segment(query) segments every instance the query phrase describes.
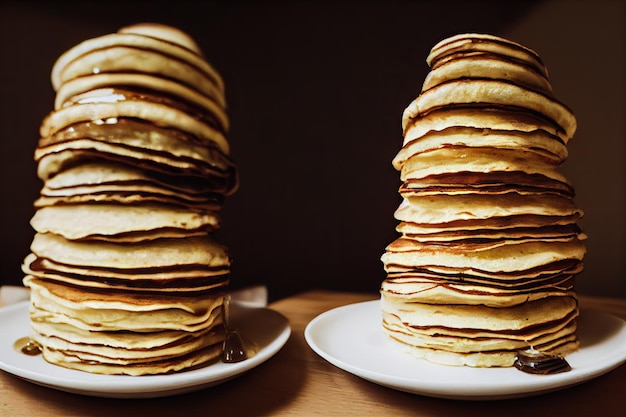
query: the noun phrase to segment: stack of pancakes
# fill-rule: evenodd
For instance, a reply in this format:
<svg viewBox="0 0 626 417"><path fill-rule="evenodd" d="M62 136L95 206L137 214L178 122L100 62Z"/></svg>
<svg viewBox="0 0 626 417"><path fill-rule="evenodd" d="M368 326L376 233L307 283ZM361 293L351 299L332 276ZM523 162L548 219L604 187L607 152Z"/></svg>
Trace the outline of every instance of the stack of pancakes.
<svg viewBox="0 0 626 417"><path fill-rule="evenodd" d="M225 198L237 188L236 167L229 155L228 127L223 80L207 62L193 39L177 29L152 23L124 27L117 32L82 42L61 55L52 69L52 81L56 94L55 108L42 122L35 158L43 185L31 223L36 232L29 253L23 264L24 284L31 289L31 316L32 338L41 345L44 358L54 364L95 373L139 375L173 372L208 362L221 354L225 332L222 322L222 306L228 288L231 260L225 247L214 240L213 232L220 226L219 214Z"/></svg>
<svg viewBox="0 0 626 417"><path fill-rule="evenodd" d="M573 201L574 189L558 169L567 156L566 144L576 131L576 121L571 111L554 97L545 66L535 52L517 43L490 35L462 34L444 40L433 47L427 59L431 69L418 96L405 110L402 119L404 142L392 165L400 171L402 184L399 191L403 200L395 215L401 236L388 245L382 259L387 275L381 286L383 329L394 339L408 345L415 355L437 363L481 367L512 366L518 350L531 348L548 353L564 355L577 349L576 322L578 309L573 277L583 269L584 236L577 223L583 214Z"/></svg>

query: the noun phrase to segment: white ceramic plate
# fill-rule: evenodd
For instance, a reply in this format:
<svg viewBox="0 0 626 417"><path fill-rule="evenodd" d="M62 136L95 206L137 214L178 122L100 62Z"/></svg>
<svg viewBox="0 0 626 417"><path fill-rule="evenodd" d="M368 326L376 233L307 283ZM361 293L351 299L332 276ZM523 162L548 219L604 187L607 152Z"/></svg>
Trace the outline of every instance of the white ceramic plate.
<svg viewBox="0 0 626 417"><path fill-rule="evenodd" d="M13 346L18 339L28 336L29 332L28 302L21 303L0 309L0 369L36 384L50 387L64 391L100 397L127 398L148 398L173 395L203 389L229 380L263 363L279 351L288 339L291 332L287 319L278 312L266 308L250 309L233 307L231 318L234 327L238 328L242 335L256 344L259 349L258 353L250 359L236 363L224 363L220 361L201 368L173 374L143 376L101 375L68 369L47 363L41 356L30 356L17 352Z"/></svg>
<svg viewBox="0 0 626 417"><path fill-rule="evenodd" d="M564 388L590 380L612 370L626 361L626 322L608 314L590 310L581 311L578 334L581 344L580 350L567 356L566 360L572 366L572 371L550 375L531 375L512 368L475 368L438 365L412 356L402 345L391 340L382 331L379 299L340 307L323 313L310 322L305 329L305 338L310 347L325 360L346 371L372 382L405 392L441 398L480 400L511 398L529 396Z"/></svg>

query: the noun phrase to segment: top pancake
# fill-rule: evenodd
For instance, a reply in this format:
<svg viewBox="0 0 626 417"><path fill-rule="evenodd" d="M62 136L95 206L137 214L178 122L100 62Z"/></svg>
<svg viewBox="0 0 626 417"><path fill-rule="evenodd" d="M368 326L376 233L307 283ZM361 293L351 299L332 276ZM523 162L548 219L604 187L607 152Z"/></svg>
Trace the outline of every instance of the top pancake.
<svg viewBox="0 0 626 417"><path fill-rule="evenodd" d="M178 80L182 83L211 95L214 90L223 92L224 84L218 73L202 56L200 50L194 41L185 33L169 26L153 24L139 24L122 28L116 33L85 40L67 51L57 59L52 69L51 78L55 92L65 82L71 79L95 73L110 72L141 72L154 73Z"/></svg>
<svg viewBox="0 0 626 417"><path fill-rule="evenodd" d="M478 52L495 54L502 57L519 62L531 67L542 75L547 78L548 74L546 68L538 54L531 49L516 42L503 38L489 34L469 33L465 33L449 37L438 42L431 50L426 60L428 65L435 70L444 59L455 54L464 53L474 53Z"/></svg>

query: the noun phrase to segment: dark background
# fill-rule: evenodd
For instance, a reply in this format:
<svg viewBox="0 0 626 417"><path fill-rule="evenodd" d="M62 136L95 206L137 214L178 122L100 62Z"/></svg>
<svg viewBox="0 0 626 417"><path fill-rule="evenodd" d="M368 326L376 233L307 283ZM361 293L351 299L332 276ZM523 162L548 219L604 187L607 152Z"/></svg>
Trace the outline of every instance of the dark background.
<svg viewBox="0 0 626 417"><path fill-rule="evenodd" d="M384 276L380 258L386 245L396 238L394 212L398 205L399 173L392 168L391 160L402 144L400 120L402 111L418 93L428 69L424 59L437 41L454 34L469 31L497 34L521 42L538 51L550 69L555 65L558 75L551 71L556 94L584 121L565 92L570 87L558 85L558 77L567 78L565 68L578 68L580 57L546 52L571 44L571 39L554 35L554 25L562 24L571 34L576 32L565 4L584 14L586 5L575 2L527 1L395 1L169 2L10 2L0 4L0 47L1 117L0 121L1 195L0 284L20 284L22 276L20 265L34 234L28 223L41 185L35 174L34 151L41 119L52 109L54 94L48 77L53 64L61 53L83 40L113 32L124 25L150 21L174 25L194 37L208 59L225 80L231 126L230 139L232 155L240 167L241 188L227 201L218 238L228 246L234 258L232 283L234 288L267 283L272 300L311 288L376 292ZM625 229L623 221L606 260L598 243L597 255L587 254L594 277L582 279L581 289L590 294L626 296L622 264ZM612 195L603 194L604 203L591 194L599 184L584 183L583 203L603 207L624 200L624 176L620 177ZM584 150L570 149L570 173L577 179L585 163ZM615 2L595 2L608 16L619 5ZM623 65L623 49L620 55L601 57ZM602 243L604 230L592 235Z"/></svg>

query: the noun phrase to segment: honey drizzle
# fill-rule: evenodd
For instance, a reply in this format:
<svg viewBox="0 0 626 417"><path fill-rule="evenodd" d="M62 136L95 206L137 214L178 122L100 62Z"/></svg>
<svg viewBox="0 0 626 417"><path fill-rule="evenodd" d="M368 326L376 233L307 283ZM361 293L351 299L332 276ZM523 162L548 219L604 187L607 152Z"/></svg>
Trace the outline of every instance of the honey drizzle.
<svg viewBox="0 0 626 417"><path fill-rule="evenodd" d="M223 345L222 360L225 363L234 363L243 361L249 358L241 336L237 330L230 327L230 295L227 295L222 305L223 321L226 333Z"/></svg>

